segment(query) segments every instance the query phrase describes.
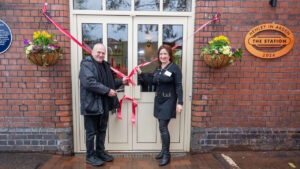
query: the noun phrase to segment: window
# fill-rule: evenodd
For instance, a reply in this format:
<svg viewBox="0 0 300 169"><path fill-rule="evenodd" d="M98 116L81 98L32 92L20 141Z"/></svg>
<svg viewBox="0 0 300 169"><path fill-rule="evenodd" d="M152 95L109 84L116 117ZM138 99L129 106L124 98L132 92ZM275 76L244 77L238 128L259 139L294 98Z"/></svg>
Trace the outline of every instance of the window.
<svg viewBox="0 0 300 169"><path fill-rule="evenodd" d="M75 10L96 10L100 11L104 10L109 11L132 11L130 10L139 11L151 11L170 12L191 12L191 10L192 0L134 0L134 4L132 4L131 5L131 0L73 0L73 5ZM102 5L106 7L103 9Z"/></svg>

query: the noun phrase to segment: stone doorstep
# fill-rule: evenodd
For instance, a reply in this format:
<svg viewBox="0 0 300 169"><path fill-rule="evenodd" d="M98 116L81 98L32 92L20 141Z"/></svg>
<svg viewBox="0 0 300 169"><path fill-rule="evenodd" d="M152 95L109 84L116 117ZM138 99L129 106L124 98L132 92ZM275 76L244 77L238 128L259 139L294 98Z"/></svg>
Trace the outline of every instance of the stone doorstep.
<svg viewBox="0 0 300 169"><path fill-rule="evenodd" d="M153 158L160 152L108 152L109 154L115 156L113 157L124 158L146 158L150 157ZM183 157L189 154L186 152L171 152L171 157ZM84 156L87 154L83 153L76 153L73 155L78 156Z"/></svg>

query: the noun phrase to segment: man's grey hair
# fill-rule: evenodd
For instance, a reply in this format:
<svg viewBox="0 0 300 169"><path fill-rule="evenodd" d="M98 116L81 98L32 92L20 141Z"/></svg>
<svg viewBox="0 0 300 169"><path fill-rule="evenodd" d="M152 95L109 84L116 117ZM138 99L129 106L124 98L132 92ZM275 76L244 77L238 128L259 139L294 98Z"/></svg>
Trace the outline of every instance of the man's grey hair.
<svg viewBox="0 0 300 169"><path fill-rule="evenodd" d="M106 49L105 45L102 43L96 43L93 47L93 52L97 47L101 46L105 48Z"/></svg>

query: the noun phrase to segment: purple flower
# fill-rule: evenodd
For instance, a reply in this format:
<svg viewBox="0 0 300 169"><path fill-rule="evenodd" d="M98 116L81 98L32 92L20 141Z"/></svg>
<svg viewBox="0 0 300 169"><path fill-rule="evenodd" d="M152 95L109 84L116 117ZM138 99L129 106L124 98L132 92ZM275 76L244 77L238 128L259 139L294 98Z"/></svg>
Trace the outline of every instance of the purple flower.
<svg viewBox="0 0 300 169"><path fill-rule="evenodd" d="M51 43L48 47L48 49L52 50L56 50L61 48L60 47L56 45L52 44Z"/></svg>
<svg viewBox="0 0 300 169"><path fill-rule="evenodd" d="M232 52L234 53L235 52L235 48L232 48Z"/></svg>
<svg viewBox="0 0 300 169"><path fill-rule="evenodd" d="M55 47L53 45L49 45L48 48L48 49L53 50L55 50Z"/></svg>
<svg viewBox="0 0 300 169"><path fill-rule="evenodd" d="M24 41L23 41L25 46L27 46L32 42L30 40L24 39Z"/></svg>
<svg viewBox="0 0 300 169"><path fill-rule="evenodd" d="M33 48L34 52L35 50L36 52L40 50L40 45L34 45Z"/></svg>

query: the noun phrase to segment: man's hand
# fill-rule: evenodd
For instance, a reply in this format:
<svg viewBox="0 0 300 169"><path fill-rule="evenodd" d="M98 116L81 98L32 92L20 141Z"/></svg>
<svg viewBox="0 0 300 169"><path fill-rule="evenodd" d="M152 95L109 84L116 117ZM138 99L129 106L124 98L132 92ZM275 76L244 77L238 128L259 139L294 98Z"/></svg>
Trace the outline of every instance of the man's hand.
<svg viewBox="0 0 300 169"><path fill-rule="evenodd" d="M111 89L110 90L108 94L108 96L112 97L117 95L117 92L115 90Z"/></svg>
<svg viewBox="0 0 300 169"><path fill-rule="evenodd" d="M127 76L125 77L123 77L122 81L124 85L128 85L129 79Z"/></svg>
<svg viewBox="0 0 300 169"><path fill-rule="evenodd" d="M183 108L182 105L178 104L177 104L176 108L176 112L179 113L181 113Z"/></svg>

